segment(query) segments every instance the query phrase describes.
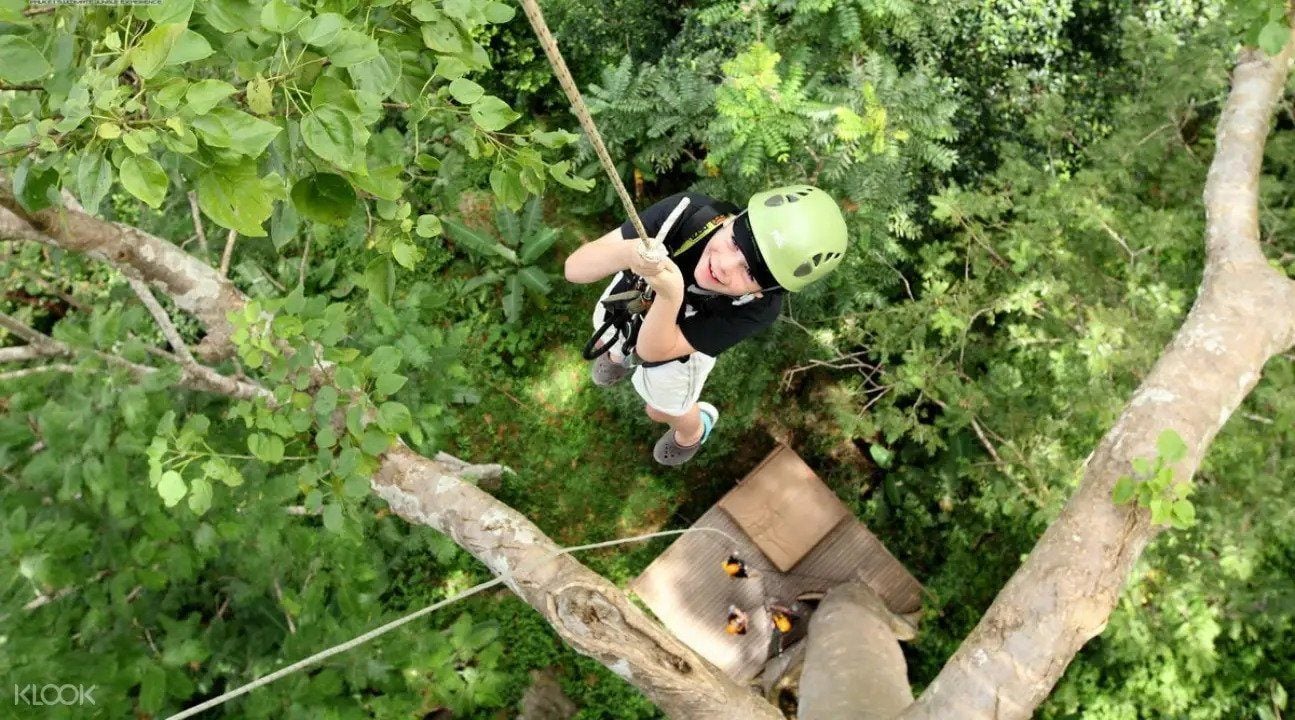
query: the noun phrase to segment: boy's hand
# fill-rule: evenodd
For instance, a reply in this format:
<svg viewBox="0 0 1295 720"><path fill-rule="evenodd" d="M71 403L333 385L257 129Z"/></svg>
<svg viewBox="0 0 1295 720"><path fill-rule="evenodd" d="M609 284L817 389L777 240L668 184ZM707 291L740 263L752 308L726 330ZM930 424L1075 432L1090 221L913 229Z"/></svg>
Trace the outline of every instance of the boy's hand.
<svg viewBox="0 0 1295 720"><path fill-rule="evenodd" d="M676 264L670 258L666 258L648 268L653 274L646 274L636 269L635 272L641 275L661 299L672 302L682 302L684 294L684 285L682 273Z"/></svg>

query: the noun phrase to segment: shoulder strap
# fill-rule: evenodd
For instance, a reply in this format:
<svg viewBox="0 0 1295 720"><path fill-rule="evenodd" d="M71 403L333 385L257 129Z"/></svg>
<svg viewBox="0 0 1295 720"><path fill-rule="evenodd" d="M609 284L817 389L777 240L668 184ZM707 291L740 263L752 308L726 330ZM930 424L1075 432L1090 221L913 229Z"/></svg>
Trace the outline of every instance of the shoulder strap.
<svg viewBox="0 0 1295 720"><path fill-rule="evenodd" d="M720 201L712 204L700 205L690 213L671 230L670 236L685 238L679 246L671 255L676 257L685 252L720 226L737 209L733 204Z"/></svg>

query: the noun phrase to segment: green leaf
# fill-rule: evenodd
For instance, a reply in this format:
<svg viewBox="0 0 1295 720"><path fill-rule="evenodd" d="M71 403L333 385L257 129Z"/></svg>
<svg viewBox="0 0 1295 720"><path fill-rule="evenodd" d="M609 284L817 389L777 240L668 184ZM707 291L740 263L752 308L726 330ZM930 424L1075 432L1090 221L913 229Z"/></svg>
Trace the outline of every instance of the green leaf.
<svg viewBox="0 0 1295 720"><path fill-rule="evenodd" d="M123 186L130 193L155 209L159 209L166 195L169 183L166 173L156 161L149 157L128 157L119 165L120 179Z"/></svg>
<svg viewBox="0 0 1295 720"><path fill-rule="evenodd" d="M392 243L391 250L392 257L403 267L409 270L414 270L422 256L421 250L407 239L402 237L397 239Z"/></svg>
<svg viewBox="0 0 1295 720"><path fill-rule="evenodd" d="M365 191L385 200L394 201L399 200L404 191L405 184L401 178L404 168L400 165L392 165L377 167L369 165L367 175L355 174L351 175L352 182Z"/></svg>
<svg viewBox="0 0 1295 720"><path fill-rule="evenodd" d="M1162 498L1157 497L1151 499L1149 505L1151 513L1151 520L1153 524L1167 524L1171 517L1170 504Z"/></svg>
<svg viewBox="0 0 1295 720"><path fill-rule="evenodd" d="M200 515L204 514L211 506L213 495L213 489L210 483L206 480L202 478L194 478L190 484L189 507L195 514Z"/></svg>
<svg viewBox="0 0 1295 720"><path fill-rule="evenodd" d="M354 64L347 68L355 88L360 91L367 92L379 97L388 97L398 85L403 71L403 63L398 53L390 48L380 52L378 56L367 61Z"/></svg>
<svg viewBox="0 0 1295 720"><path fill-rule="evenodd" d="M1159 455L1167 463L1175 463L1182 459L1186 456L1187 446L1179 435L1173 429L1167 429L1160 434L1157 440L1157 447Z"/></svg>
<svg viewBox="0 0 1295 720"><path fill-rule="evenodd" d="M531 134L531 138L535 141L548 148L557 149L567 146L579 139L578 134L560 130L555 131L536 131Z"/></svg>
<svg viewBox="0 0 1295 720"><path fill-rule="evenodd" d="M325 425L316 433L315 440L317 446L321 448L331 448L336 444L338 439L335 431L332 426Z"/></svg>
<svg viewBox="0 0 1295 720"><path fill-rule="evenodd" d="M273 199L282 194L281 181L276 174L259 179L254 161L249 160L235 165L216 165L201 172L197 181L197 194L200 208L211 219L225 228L234 230L248 237L262 237L266 234L261 224L271 215Z"/></svg>
<svg viewBox="0 0 1295 720"><path fill-rule="evenodd" d="M300 180L292 187L291 196L294 205L301 215L309 219L326 224L343 225L355 209L357 202L357 196L350 182L343 177L332 173L316 173Z"/></svg>
<svg viewBox="0 0 1295 720"><path fill-rule="evenodd" d="M341 31L327 48L329 59L333 66L345 68L369 61L379 56L379 50L377 42L366 34L357 30L346 29Z"/></svg>
<svg viewBox="0 0 1295 720"><path fill-rule="evenodd" d="M403 357L399 349L390 345L383 345L374 349L368 360L370 373L376 375L396 372Z"/></svg>
<svg viewBox="0 0 1295 720"><path fill-rule="evenodd" d="M893 459L893 454L890 450L879 444L871 444L869 447L869 453L873 460L879 467L885 469L890 467Z"/></svg>
<svg viewBox="0 0 1295 720"><path fill-rule="evenodd" d="M154 102L166 109L176 109L183 100L189 86L189 81L181 79L176 79L169 82L153 95ZM167 120L169 124L171 120L180 121L178 117L173 116ZM120 135L120 127L117 134Z"/></svg>
<svg viewBox="0 0 1295 720"><path fill-rule="evenodd" d="M1276 55L1280 53L1291 37L1291 30L1284 22L1269 22L1260 31L1258 39L1258 46L1270 55Z"/></svg>
<svg viewBox="0 0 1295 720"><path fill-rule="evenodd" d="M536 266L528 266L519 271L518 276L525 287L537 294L541 296L546 295L551 291L552 287L547 274Z"/></svg>
<svg viewBox="0 0 1295 720"><path fill-rule="evenodd" d="M498 200L507 207L513 210L519 209L526 200L527 192L522 183L519 170L514 163L506 162L493 168L489 176L490 185Z"/></svg>
<svg viewBox="0 0 1295 720"><path fill-rule="evenodd" d="M424 238L431 238L442 234L443 230L443 226L439 217L434 214L421 214L417 220L416 231L417 235Z"/></svg>
<svg viewBox="0 0 1295 720"><path fill-rule="evenodd" d="M1126 503L1133 498L1136 489L1136 485L1133 479L1128 476L1122 476L1117 481L1112 492L1112 501L1116 504L1122 504Z"/></svg>
<svg viewBox="0 0 1295 720"><path fill-rule="evenodd" d="M160 25L167 24L178 24L187 25L193 9L194 0L163 0L159 4L146 6L144 10L146 16L156 24Z"/></svg>
<svg viewBox="0 0 1295 720"><path fill-rule="evenodd" d="M407 432L412 426L412 419L409 409L403 404L396 402L385 402L379 407L378 416L378 425L391 434Z"/></svg>
<svg viewBox="0 0 1295 720"><path fill-rule="evenodd" d="M593 188L596 183L592 179L576 177L569 170L569 161L564 160L549 166L549 172L552 177L564 186L580 192L586 192Z"/></svg>
<svg viewBox="0 0 1295 720"><path fill-rule="evenodd" d="M248 449L257 458L267 463L276 464L283 460L285 447L282 439L276 435L267 435L259 433L254 433L248 437Z"/></svg>
<svg viewBox="0 0 1295 720"><path fill-rule="evenodd" d="M78 163L77 176L77 195L86 212L92 215L98 215L100 202L110 189L114 178L114 168L101 152L85 152Z"/></svg>
<svg viewBox="0 0 1295 720"><path fill-rule="evenodd" d="M381 303L385 304L389 302L394 282L394 269L389 259L385 257L378 257L370 261L364 270L362 287L366 288L372 297Z"/></svg>
<svg viewBox="0 0 1295 720"><path fill-rule="evenodd" d="M368 140L368 130L360 126L342 110L333 106L324 106L309 112L301 123L301 135L306 144L316 155L344 169L359 172L367 171L363 150Z"/></svg>
<svg viewBox="0 0 1295 720"><path fill-rule="evenodd" d="M559 231L555 228L545 228L543 231L527 239L523 246L519 259L524 264L533 264L549 250L555 243L559 236Z"/></svg>
<svg viewBox="0 0 1295 720"><path fill-rule="evenodd" d="M1176 526L1183 528L1191 526L1195 522L1196 516L1196 512L1192 503L1187 500L1177 500L1172 503L1172 515Z"/></svg>
<svg viewBox="0 0 1295 720"><path fill-rule="evenodd" d="M465 48L458 30L454 23L446 19L439 19L431 22L424 23L421 28L422 39L426 47L439 53L450 55L455 55L462 52Z"/></svg>
<svg viewBox="0 0 1295 720"><path fill-rule="evenodd" d="M507 323L516 323L520 318L523 301L523 291L519 275L515 274L508 277L505 284L505 292L503 303Z"/></svg>
<svg viewBox="0 0 1295 720"><path fill-rule="evenodd" d="M387 433L375 426L370 426L365 428L362 434L360 445L363 452L369 455L374 456L380 455L387 450L391 443L391 438Z"/></svg>
<svg viewBox="0 0 1295 720"><path fill-rule="evenodd" d="M186 29L185 25L176 23L157 26L144 35L137 46L130 51L131 65L139 76L144 79L150 79L164 66L177 41Z"/></svg>
<svg viewBox="0 0 1295 720"><path fill-rule="evenodd" d="M323 510L322 517L325 528L332 532L341 532L343 525L343 516L342 509L340 505L329 503Z"/></svg>
<svg viewBox="0 0 1295 720"><path fill-rule="evenodd" d="M438 61L434 73L435 75L451 81L460 77L469 71L469 67L460 59L453 56L442 56Z"/></svg>
<svg viewBox="0 0 1295 720"><path fill-rule="evenodd" d="M486 95L473 104L470 111L471 116L478 126L484 130L491 132L499 131L506 127L521 115L514 111L502 100L492 95Z"/></svg>
<svg viewBox="0 0 1295 720"><path fill-rule="evenodd" d="M140 711L147 713L154 714L161 710L166 696L166 670L159 665L150 663L145 665L140 680L140 686L138 702Z"/></svg>
<svg viewBox="0 0 1295 720"><path fill-rule="evenodd" d="M443 0L442 5L443 12L449 17L462 21L467 20L472 8L472 4L471 0Z"/></svg>
<svg viewBox="0 0 1295 720"><path fill-rule="evenodd" d="M376 376L375 381L375 392L385 397L393 395L404 386L407 381L405 376L393 373L383 373Z"/></svg>
<svg viewBox="0 0 1295 720"><path fill-rule="evenodd" d="M215 147L225 147L239 154L251 157L259 156L281 130L277 124L265 121L243 111L227 107L218 107L206 114L194 119L192 125L206 143Z"/></svg>
<svg viewBox="0 0 1295 720"><path fill-rule="evenodd" d="M346 497L355 498L360 498L368 495L371 491L370 480L364 476L358 475L353 475L346 480L343 486L343 493Z"/></svg>
<svg viewBox="0 0 1295 720"><path fill-rule="evenodd" d="M1134 458L1131 462L1132 468L1139 476L1144 477L1150 476L1153 472L1153 467L1151 462L1146 458Z"/></svg>
<svg viewBox="0 0 1295 720"><path fill-rule="evenodd" d="M473 81L461 77L452 81L449 85L449 93L459 102L466 105L470 105L476 102L482 98L484 94L484 88Z"/></svg>
<svg viewBox="0 0 1295 720"><path fill-rule="evenodd" d="M178 65L203 59L212 55L214 51L206 38L195 31L186 29L176 41L165 61L166 66Z"/></svg>
<svg viewBox="0 0 1295 720"><path fill-rule="evenodd" d="M24 158L13 173L13 192L20 205L28 212L33 213L62 203L58 195L60 174L53 168L33 168L31 158Z"/></svg>
<svg viewBox="0 0 1295 720"><path fill-rule="evenodd" d="M190 85L185 94L186 106L193 111L195 115L204 115L209 112L222 100L236 92L236 87L224 81L213 79L205 79Z"/></svg>
<svg viewBox="0 0 1295 720"><path fill-rule="evenodd" d="M308 17L307 13L289 4L283 0L271 0L262 7L260 18L261 26L272 33L286 34L295 29Z"/></svg>
<svg viewBox="0 0 1295 720"><path fill-rule="evenodd" d="M336 408L338 401L338 392L334 387L326 385L320 388L314 398L314 408L317 413L326 414L330 413Z"/></svg>
<svg viewBox="0 0 1295 720"><path fill-rule="evenodd" d="M298 29L298 35L302 41L309 45L313 45L317 47L324 47L332 43L344 27L348 27L349 23L344 17L336 13L323 13L304 22Z"/></svg>
<svg viewBox="0 0 1295 720"><path fill-rule="evenodd" d="M166 507L173 507L181 500L187 491L186 485L180 474L172 469L162 473L157 489Z"/></svg>
<svg viewBox="0 0 1295 720"><path fill-rule="evenodd" d="M491 1L487 3L483 10L486 20L492 24L500 24L509 22L515 15L515 11L512 6L504 3Z"/></svg>
<svg viewBox="0 0 1295 720"><path fill-rule="evenodd" d="M513 251L492 238L486 236L452 219L444 218L442 222L450 237L459 245L465 249L487 258L494 255L507 259L511 262L516 263L518 258Z"/></svg>
<svg viewBox="0 0 1295 720"><path fill-rule="evenodd" d="M24 38L7 34L0 37L0 79L9 83L28 83L41 78L52 72L53 68L35 46Z"/></svg>

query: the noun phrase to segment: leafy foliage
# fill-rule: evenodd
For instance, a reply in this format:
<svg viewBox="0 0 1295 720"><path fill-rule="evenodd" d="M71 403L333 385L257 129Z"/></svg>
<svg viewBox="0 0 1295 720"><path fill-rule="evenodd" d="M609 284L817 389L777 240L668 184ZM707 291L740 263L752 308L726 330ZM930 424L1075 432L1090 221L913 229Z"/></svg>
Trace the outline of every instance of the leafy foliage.
<svg viewBox="0 0 1295 720"><path fill-rule="evenodd" d="M180 370L150 350L166 343L118 274L93 260L21 243L0 255L4 311L78 349L71 372L44 371L0 380L0 547L10 561L0 576L0 675L100 684L101 717L171 713L476 583L488 574L446 539L397 519L367 491L374 460L398 434L416 450L505 463L515 470L495 492L564 545L690 524L780 437L794 437L798 450L932 591L928 617L909 661L916 685L928 683L1068 496L1082 462L1188 309L1203 263L1200 193L1235 40L1272 45L1275 2L984 2L713 0L681 6L625 0L610 6L563 0L544 4L625 177L644 201L688 186L733 200L782 181L814 181L842 200L855 242L845 264L819 291L792 298L783 323L723 355L706 388L725 416L703 455L676 473L660 473L647 450L657 433L632 391L592 389L577 353L593 296L551 278L554 257L613 225L611 190L583 194L598 172L523 22L506 3L169 0L158 6L67 8L31 16L0 0L0 87L37 86L0 93L0 164L25 210L55 207L68 189L88 211L155 232L216 266L221 247L199 248L186 196L192 190L204 223L239 232L229 278L254 301L233 317L238 355L217 369L263 382L270 396L241 402L173 389ZM1212 446L1191 486L1195 524L1172 504L1159 518L1180 526L1151 547L1104 634L1083 650L1039 717L1281 718L1295 672L1294 518L1282 482L1295 473L1295 371L1281 357ZM552 665L584 717L655 718L655 708L599 664L570 652L524 604L504 594L479 598L226 706L228 717L498 716L516 706L532 669ZM1293 274L1295 130L1281 112L1267 154L1260 217L1269 260ZM1168 441L1117 490L1151 504L1169 500L1162 470L1181 450ZM627 582L665 546L660 542L581 558L616 582ZM93 355L93 350L161 368L141 383ZM202 331L164 300L188 343ZM336 383L321 387L314 376L321 362L334 363Z"/></svg>

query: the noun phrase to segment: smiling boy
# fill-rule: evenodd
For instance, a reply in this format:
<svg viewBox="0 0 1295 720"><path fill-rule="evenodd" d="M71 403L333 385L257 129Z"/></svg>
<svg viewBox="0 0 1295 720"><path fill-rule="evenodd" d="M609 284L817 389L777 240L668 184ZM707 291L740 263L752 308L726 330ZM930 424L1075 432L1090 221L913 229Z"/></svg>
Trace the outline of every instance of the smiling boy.
<svg viewBox="0 0 1295 720"><path fill-rule="evenodd" d="M846 224L835 201L823 191L804 184L771 189L753 196L745 209L697 193L682 193L658 202L640 215L647 232L655 236L683 197L691 202L662 241L670 257L659 262L646 262L639 253L636 232L630 222L579 248L565 262L565 277L573 283L591 283L616 273L594 309L594 330L603 326L604 310L601 299L633 287L626 269L644 278L657 294L642 321L632 358L623 358L615 347L593 360L592 373L595 384L608 387L633 373L632 382L652 420L671 426L654 447L654 459L665 465L679 465L692 458L707 439L719 417L716 407L699 399L705 381L720 353L774 323L780 311L784 292L794 292L827 275L839 264L847 246Z"/></svg>

